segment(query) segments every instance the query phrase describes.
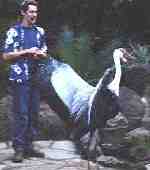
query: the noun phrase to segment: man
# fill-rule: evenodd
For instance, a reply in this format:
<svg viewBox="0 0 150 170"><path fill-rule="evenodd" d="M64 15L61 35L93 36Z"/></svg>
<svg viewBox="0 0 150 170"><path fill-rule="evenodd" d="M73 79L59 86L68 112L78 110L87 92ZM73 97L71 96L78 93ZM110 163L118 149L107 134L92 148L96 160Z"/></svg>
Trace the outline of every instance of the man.
<svg viewBox="0 0 150 170"><path fill-rule="evenodd" d="M37 18L38 9L37 2L32 0L25 0L21 5L21 12L22 18L21 22L12 27L7 31L3 57L4 60L11 61L10 70L10 74L9 78L12 89L13 103L13 112L14 120L12 138L13 147L15 152L13 159L14 162L22 162L25 157L44 157L44 154L34 149L32 144L33 138L37 133L37 125L40 97L38 85L32 80L37 79L38 75L38 64L40 60L47 57L47 48L44 37L44 29L35 25Z"/></svg>

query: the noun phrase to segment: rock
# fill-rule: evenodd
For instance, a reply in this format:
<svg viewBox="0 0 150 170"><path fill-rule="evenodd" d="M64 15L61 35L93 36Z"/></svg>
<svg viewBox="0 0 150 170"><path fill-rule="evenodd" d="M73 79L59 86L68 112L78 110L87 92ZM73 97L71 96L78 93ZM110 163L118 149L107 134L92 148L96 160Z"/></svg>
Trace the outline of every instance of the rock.
<svg viewBox="0 0 150 170"><path fill-rule="evenodd" d="M129 157L130 157L136 161L136 162L139 161L144 161L149 157L150 153L149 143L150 141L150 131L149 131L143 127L139 128L138 128L131 131L126 134L126 138L125 138L130 145L128 148L129 148Z"/></svg>
<svg viewBox="0 0 150 170"><path fill-rule="evenodd" d="M46 139L61 140L66 139L67 135L67 132L65 128L65 124L55 112L50 108L48 104L46 104L43 100L40 105L39 119L39 123L40 135L39 140L42 139Z"/></svg>
<svg viewBox="0 0 150 170"><path fill-rule="evenodd" d="M130 156L130 149L131 145L129 143L126 139L128 132L130 132L135 129L140 127L141 125L142 120L144 116L145 111L145 107L142 101L141 102L141 97L134 91L125 87L121 87L120 92L120 97L119 102L121 107L122 113L120 113L115 117L114 118L107 121L107 125L104 129L103 136L102 147L104 154L112 156L117 156L115 157L126 159L130 159L130 158L132 154ZM144 131L142 128L138 131L142 133L140 134L145 134L145 130ZM138 138L141 135L137 134ZM149 133L148 130L146 133Z"/></svg>
<svg viewBox="0 0 150 170"><path fill-rule="evenodd" d="M144 92L144 94L142 98L142 100L145 105L145 114L142 120L142 126L149 130L150 130L150 86L147 86Z"/></svg>
<svg viewBox="0 0 150 170"><path fill-rule="evenodd" d="M128 126L128 121L126 117L121 113L120 113L113 118L114 119L109 119L107 122L106 126L109 128L122 128L120 127L124 128L127 128Z"/></svg>
<svg viewBox="0 0 150 170"><path fill-rule="evenodd" d="M150 64L131 64L127 69L123 71L122 79L121 82L121 86L125 86L131 89L136 92L139 96L144 96L145 90L150 83Z"/></svg>
<svg viewBox="0 0 150 170"><path fill-rule="evenodd" d="M146 142L144 141L149 141L150 139L150 131L149 131L143 127L139 127L141 128L137 128L133 130L128 132L126 135L126 139L130 142L132 142L133 139L135 141L133 142L139 143Z"/></svg>
<svg viewBox="0 0 150 170"><path fill-rule="evenodd" d="M141 125L141 121L144 116L145 112L145 107L142 101L141 102L141 97L134 91L126 87L121 87L120 90L120 97L119 101L120 105L123 115L127 118L128 122L128 127L129 129L133 129L139 127Z"/></svg>
<svg viewBox="0 0 150 170"><path fill-rule="evenodd" d="M56 169L63 170L87 170L88 168L88 163L86 160L82 160L79 155L76 154L74 144L70 141L36 141L35 143L34 141L34 146L41 151L45 153L46 157L47 158L41 159L43 158L30 158L26 159L21 163L13 163L11 160L12 154L13 156L13 152L12 148L7 148L7 147L4 143L0 143L0 154L3 159L0 159L0 169L3 170L13 169L14 170L36 170L34 169L43 170L52 170ZM103 170L116 170L109 168L105 168L92 162L89 162L89 165L92 170L97 170L98 167ZM57 151L57 156L56 153L56 149ZM65 150L65 154L63 154L64 152Z"/></svg>
<svg viewBox="0 0 150 170"><path fill-rule="evenodd" d="M12 99L10 95L8 95L6 96L2 98L1 97L0 104L0 141L5 141L10 140L10 135L11 127L10 122L14 121L13 120L11 109L12 105Z"/></svg>
<svg viewBox="0 0 150 170"><path fill-rule="evenodd" d="M107 121L107 125L105 129L104 130L104 135L103 142L105 145L106 143L105 148L107 151L107 153L109 149L113 152L112 155L115 153L117 148L119 148L117 149L123 148L124 151L124 146L121 145L124 143L126 143L124 139L124 138L129 131L138 127L140 127L142 118L143 118L144 114L144 106L141 100L140 96L137 95L133 90L129 89L126 87L121 87L120 92L120 98L119 100L122 111L122 113L120 113L114 118ZM115 151L114 149L115 147Z"/></svg>
<svg viewBox="0 0 150 170"><path fill-rule="evenodd" d="M110 167L112 167L119 170L146 170L146 168L144 164L142 163L133 164L132 162L120 160L112 156L103 156L105 155L98 157L97 161L102 165L105 167L105 166Z"/></svg>
<svg viewBox="0 0 150 170"><path fill-rule="evenodd" d="M142 120L142 126L148 130L150 130L150 117L148 116L146 114Z"/></svg>
<svg viewBox="0 0 150 170"><path fill-rule="evenodd" d="M120 87L120 98L119 103L122 110L116 117L107 121L107 125L104 131L101 147L103 152L107 156L100 156L97 160L99 163L99 167L103 170L124 170L142 170L144 161L141 159L150 155L149 143L150 139L150 132L148 127L150 127L149 110L149 104L146 109L146 107L140 96L135 91L130 89L126 87ZM14 164L10 161L13 151L10 147L6 146L0 147L0 169L28 170L37 169L41 170L46 169L79 170L88 169L88 162L82 159L78 153L82 152L77 152L76 147L71 141L59 141L62 140L66 140L67 137L66 122L62 121L58 115L48 106L43 100L40 105L39 121L40 131L40 135L38 140L47 140L52 139L49 141L43 141L35 142L35 145L46 154L46 159L39 159L35 158L27 159L21 164ZM11 96L6 96L0 99L0 140L5 141L10 140L10 131L11 127L9 122L14 120L13 119L11 111ZM85 147L89 138L85 134L82 143ZM91 168L92 166L92 170L96 170L97 165L91 162L90 163ZM147 101L149 101L149 96L145 94ZM144 116L146 111L148 116L149 117ZM140 127L142 123L145 127ZM131 163L130 159L135 160ZM105 167L100 166L105 164ZM60 114L62 109L57 109L60 110ZM124 160L129 160L128 162Z"/></svg>
<svg viewBox="0 0 150 170"><path fill-rule="evenodd" d="M72 159L79 159L80 157L81 156L77 154L76 147L74 143L70 141L66 141L68 140L64 141L51 141L48 147L48 149L49 150L45 151L46 155L46 157L53 160L57 160ZM61 151L61 155L60 153Z"/></svg>
<svg viewBox="0 0 150 170"><path fill-rule="evenodd" d="M103 134L104 138L103 136L103 143L107 144L111 144L116 145L122 143L123 143L124 139L124 137L126 134L128 132L126 127L117 127L119 128L115 127L117 128L105 128Z"/></svg>
<svg viewBox="0 0 150 170"><path fill-rule="evenodd" d="M124 163L124 161L121 161L116 158L112 156L107 156L101 155L101 156L97 158L97 161L101 164L108 167L119 167L123 165Z"/></svg>
<svg viewBox="0 0 150 170"><path fill-rule="evenodd" d="M49 106L49 105L41 101L40 105L39 122L39 128L40 134L38 138L38 140L45 139L55 139L59 140L61 139L65 139L67 135L67 133L65 129L65 125L64 123L59 117ZM6 141L10 140L11 136L11 129L12 129L11 125L13 122L13 116L11 111L12 103L12 97L9 95L6 96L0 99L0 141Z"/></svg>

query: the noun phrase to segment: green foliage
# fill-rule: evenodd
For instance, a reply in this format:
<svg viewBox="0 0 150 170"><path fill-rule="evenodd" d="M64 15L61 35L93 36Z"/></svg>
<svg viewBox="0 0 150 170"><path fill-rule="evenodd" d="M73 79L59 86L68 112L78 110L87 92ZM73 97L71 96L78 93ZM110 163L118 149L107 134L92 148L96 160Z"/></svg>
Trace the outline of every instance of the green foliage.
<svg viewBox="0 0 150 170"><path fill-rule="evenodd" d="M115 0L111 1L99 0L90 1L86 0L79 0L75 1L71 0L66 0L62 1L56 0L48 1L50 0L43 0L39 1L40 13L39 23L48 27L51 22L56 24L56 30L65 23L69 23L68 24L75 29L77 35L75 37L73 30L69 30L71 34L70 40L64 39L63 32L60 33L58 40L58 45L54 54L59 57L65 62L69 64L84 78L89 81L99 79L106 68L112 66L113 62L112 57L112 53L114 49L120 47L124 47L120 42L117 33L122 33L123 37L126 33L132 35L133 33L137 35L136 38L138 39L139 28L143 33L145 29L145 23L147 25L149 10L148 6L149 2L144 1L136 2L132 3L127 0L121 0L123 1ZM2 17L0 19L0 39L2 39L5 31L7 27L17 19L16 14L17 14L18 6L23 0L0 0L0 13ZM149 63L149 48L141 46L137 46L134 50L138 60L141 63ZM97 51L95 52L92 47L93 40L90 33L94 33L98 37L100 42L97 47ZM0 72L0 75L8 70L7 64L4 64ZM136 21L137 15L140 20ZM141 10L136 10L142 6ZM118 38L113 40L114 36ZM143 10L145 15L143 16Z"/></svg>
<svg viewBox="0 0 150 170"><path fill-rule="evenodd" d="M9 63L7 62L2 61L1 56L2 58L1 54L3 50L3 45L5 37L5 35L6 31L11 24L13 24L16 19L13 15L12 17L0 18L0 81L1 79L0 88L0 97L2 97L5 93L5 92L7 89L8 81L7 83L8 75L9 67Z"/></svg>
<svg viewBox="0 0 150 170"><path fill-rule="evenodd" d="M86 79L93 79L92 75L95 74L96 68L95 57L96 55L92 49L90 43L91 45L91 39L90 35L86 32L82 32L76 37L70 37L70 39L66 41L62 35L63 34L60 34L58 42L58 49L57 53L60 56L61 60L71 65L80 75Z"/></svg>
<svg viewBox="0 0 150 170"><path fill-rule="evenodd" d="M139 44L137 44L136 47L132 47L132 49L137 59L137 63L143 64L147 64L150 63L150 50L149 46L143 46Z"/></svg>
<svg viewBox="0 0 150 170"><path fill-rule="evenodd" d="M100 64L101 73L102 72L104 72L108 67L112 67L114 63L113 58L113 53L114 49L121 48L119 47L124 47L124 46L123 42L122 37L117 37L119 38L114 38L105 43L102 47L101 45L99 51L98 56L99 56L98 60Z"/></svg>

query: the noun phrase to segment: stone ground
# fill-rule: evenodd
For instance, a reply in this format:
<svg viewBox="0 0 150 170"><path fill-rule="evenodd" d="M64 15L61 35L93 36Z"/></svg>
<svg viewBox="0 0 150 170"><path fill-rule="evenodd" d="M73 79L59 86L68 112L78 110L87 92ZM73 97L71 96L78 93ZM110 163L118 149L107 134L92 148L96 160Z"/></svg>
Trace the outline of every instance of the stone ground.
<svg viewBox="0 0 150 170"><path fill-rule="evenodd" d="M90 162L90 166L89 168L88 163L86 160L82 160L78 154L76 154L76 150L74 144L70 141L37 141L34 143L35 147L44 152L46 156L44 159L38 158L32 158L26 159L21 163L13 163L11 160L13 154L13 150L11 146L7 146L7 144L5 143L0 143L0 170L49 170L97 170L99 165L93 164L95 163ZM101 170L114 170L111 168L104 168L99 166Z"/></svg>
<svg viewBox="0 0 150 170"><path fill-rule="evenodd" d="M89 162L85 160L81 159L80 155L76 153L76 149L74 144L70 141L65 140L67 141L38 141L34 142L35 148L36 148L45 153L45 157L44 159L38 158L30 158L26 159L21 163L14 163L11 161L13 154L13 150L11 146L10 142L9 145L5 143L0 143L0 170L122 170L118 168L115 168L103 167L99 165L92 162ZM144 169L149 170L150 170L150 164L147 164ZM107 156L104 160L108 162L108 157ZM127 170L134 170L131 168Z"/></svg>

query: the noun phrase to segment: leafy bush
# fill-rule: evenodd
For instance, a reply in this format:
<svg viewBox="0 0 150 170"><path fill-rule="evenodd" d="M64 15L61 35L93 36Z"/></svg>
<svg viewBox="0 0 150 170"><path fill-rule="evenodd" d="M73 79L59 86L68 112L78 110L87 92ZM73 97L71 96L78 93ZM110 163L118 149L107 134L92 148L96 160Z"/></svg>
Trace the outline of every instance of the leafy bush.
<svg viewBox="0 0 150 170"><path fill-rule="evenodd" d="M0 28L0 81L1 79L0 88L0 97L4 95L7 88L8 83L7 81L8 77L9 63L7 62L2 61L1 55L2 55L3 48L5 36L6 31L11 24L13 24L16 19L14 16L10 18L9 17L5 18L0 18L0 23L1 27Z"/></svg>
<svg viewBox="0 0 150 170"><path fill-rule="evenodd" d="M136 62L140 64L146 64L150 63L150 50L149 46L145 46L138 44L136 46L132 46L132 51L133 49L134 54L136 57L137 61Z"/></svg>
<svg viewBox="0 0 150 170"><path fill-rule="evenodd" d="M90 34L89 34L86 32L82 32L77 36L75 37L73 32L71 33L70 34L70 38L61 35L66 33L63 33L65 32L61 33L58 39L57 55L58 54L61 60L69 64L84 78L88 80L89 79L93 79L93 74L95 74L96 70L96 64L95 59L96 55L94 51L92 50L91 45L91 39Z"/></svg>

